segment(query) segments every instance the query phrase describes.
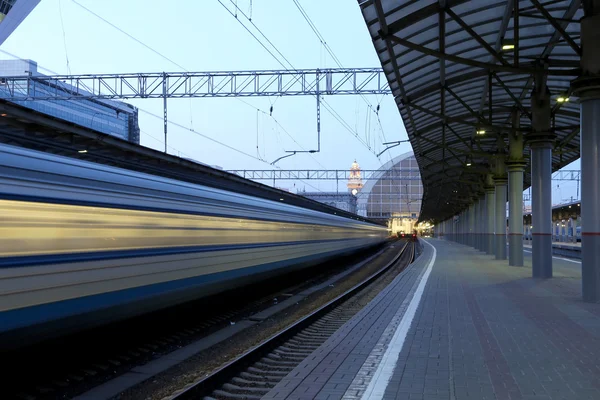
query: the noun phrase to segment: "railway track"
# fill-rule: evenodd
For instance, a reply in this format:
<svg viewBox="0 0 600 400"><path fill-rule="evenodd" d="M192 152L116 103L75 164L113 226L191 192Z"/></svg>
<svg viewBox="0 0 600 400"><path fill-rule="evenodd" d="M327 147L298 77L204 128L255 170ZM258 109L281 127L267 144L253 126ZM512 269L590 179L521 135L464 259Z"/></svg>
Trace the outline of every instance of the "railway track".
<svg viewBox="0 0 600 400"><path fill-rule="evenodd" d="M281 380L358 312L388 284L390 280L405 268L414 260L416 253L416 243L407 241L396 257L381 269L350 289L292 325L274 335L206 377L173 394L171 400L201 399L206 400L238 400L242 399L257 400L266 394Z"/></svg>
<svg viewBox="0 0 600 400"><path fill-rule="evenodd" d="M271 306L281 299L304 290L328 279L333 275L347 269L347 261L336 262L326 273L301 272L286 280L284 285L280 279L278 290L272 291L270 284L246 290L245 294L231 295L230 305L216 308L214 303L209 307L186 305L177 308L179 312L160 312L115 324L95 330L58 339L10 354L2 353L3 360L13 366L3 390L5 397L27 400L40 400L60 398L70 398L124 373L137 365L142 365L149 361L202 338L246 317ZM181 322L177 315L196 315L197 319ZM372 250L364 258L373 257L378 251ZM247 298L246 304L240 305L239 296ZM63 368L52 360L62 359ZM264 293L261 297L250 297L254 293ZM198 309L211 311L198 314Z"/></svg>

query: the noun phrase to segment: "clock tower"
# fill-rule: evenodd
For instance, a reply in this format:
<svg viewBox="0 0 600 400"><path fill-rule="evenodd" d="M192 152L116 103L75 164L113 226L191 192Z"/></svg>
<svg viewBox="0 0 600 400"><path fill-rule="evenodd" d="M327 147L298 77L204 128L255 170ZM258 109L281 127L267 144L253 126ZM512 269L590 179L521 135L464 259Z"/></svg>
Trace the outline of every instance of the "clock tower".
<svg viewBox="0 0 600 400"><path fill-rule="evenodd" d="M359 164L355 161L351 164L350 174L347 185L348 190L352 195L356 196L363 186L361 174L361 170Z"/></svg>

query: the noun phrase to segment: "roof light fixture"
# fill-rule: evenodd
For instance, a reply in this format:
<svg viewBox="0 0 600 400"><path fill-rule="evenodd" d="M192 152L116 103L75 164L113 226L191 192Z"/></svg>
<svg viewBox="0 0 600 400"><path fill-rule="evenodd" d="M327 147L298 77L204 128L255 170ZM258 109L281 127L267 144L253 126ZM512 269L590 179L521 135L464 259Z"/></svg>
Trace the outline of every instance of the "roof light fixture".
<svg viewBox="0 0 600 400"><path fill-rule="evenodd" d="M503 44L501 49L504 51L511 50L515 49L515 46L513 42L511 41L505 41Z"/></svg>
<svg viewBox="0 0 600 400"><path fill-rule="evenodd" d="M557 102L559 103L568 102L570 100L569 97L565 96L560 96L557 98Z"/></svg>
<svg viewBox="0 0 600 400"><path fill-rule="evenodd" d="M483 135L487 132L483 129L478 129L476 132L477 135Z"/></svg>
<svg viewBox="0 0 600 400"><path fill-rule="evenodd" d="M85 149L84 150L80 150L77 152L83 154L89 152Z"/></svg>

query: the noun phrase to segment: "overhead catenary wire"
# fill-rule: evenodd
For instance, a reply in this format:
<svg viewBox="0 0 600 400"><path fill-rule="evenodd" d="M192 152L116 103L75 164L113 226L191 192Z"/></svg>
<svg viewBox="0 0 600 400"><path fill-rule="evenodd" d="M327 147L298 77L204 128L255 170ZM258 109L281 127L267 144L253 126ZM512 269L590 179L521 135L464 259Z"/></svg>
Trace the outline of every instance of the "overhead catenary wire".
<svg viewBox="0 0 600 400"><path fill-rule="evenodd" d="M84 10L105 23L128 37L160 57L184 71L188 72L190 71L169 57L137 38L93 11L81 4L76 0L70 0L79 6ZM243 151L209 137L210 136L203 135L196 131L193 126L192 109L191 102L190 104L190 126L189 128L170 120L167 120L168 123L177 126L204 137L207 139L219 144L244 155L249 156L262 162L269 163L260 158L254 157ZM143 112L157 117L157 115L138 107ZM250 104L238 98L237 99L248 105ZM179 151L171 146L167 146L175 150Z"/></svg>
<svg viewBox="0 0 600 400"><path fill-rule="evenodd" d="M325 51L330 54L330 55L339 68L344 68L341 62L318 29L316 25L312 20L308 14L300 4L299 0L292 0L313 32L315 34L322 45ZM377 108L375 109L370 101L361 92L360 96L367 105L371 111L378 115L378 120L379 126L383 136L383 141L386 142L387 141L383 127L379 118L378 112L380 108L381 99L378 102ZM368 147L370 148L370 144Z"/></svg>
<svg viewBox="0 0 600 400"><path fill-rule="evenodd" d="M234 13L220 0L217 0L227 12L237 20L266 51L285 69L289 71L299 71L295 67L279 50L266 36L259 27L254 24L250 19L236 4L233 0L229 0L237 10L244 16L267 41L284 60L288 63L289 67L287 66L268 49L263 42L259 40L241 20L242 19L236 17ZM351 126L342 118L336 110L327 103L325 99L321 99L321 103L323 106L335 119L370 151L375 154L369 147L369 145L360 138L357 132L353 131Z"/></svg>
<svg viewBox="0 0 600 400"><path fill-rule="evenodd" d="M167 123L180 128L184 129L215 143L243 155L267 164L270 164L264 160L262 160L234 147L203 134L193 129L193 126L187 127L167 118ZM185 71L186 69L172 60L116 26L79 3L75 0L71 0L75 3L110 26L129 37L146 48L151 50L168 61L179 67ZM137 107L139 111L163 121L164 117L151 112L143 108ZM168 148L193 160L194 157L168 144ZM30 61L4 50L0 49L1 52L9 56L22 61ZM139 130L152 139L163 144L163 140L157 138L144 130ZM43 70L53 75L59 75L59 73L44 67L38 67L39 70ZM317 191L322 192L320 189L300 179L304 184L311 187ZM274 119L277 125L279 126L291 137L289 134L278 121ZM276 169L282 169L278 166L275 166ZM245 102L243 102L255 108L257 108ZM264 113L263 109L258 111ZM192 119L189 124L193 124Z"/></svg>
<svg viewBox="0 0 600 400"><path fill-rule="evenodd" d="M184 71L189 72L182 66L170 58L166 56L152 47L148 45L109 21L101 16L90 9L81 4L76 0L70 0L74 3L86 11L104 22L128 37L152 52L162 58L166 60Z"/></svg>
<svg viewBox="0 0 600 400"><path fill-rule="evenodd" d="M229 149L238 153L254 159L268 164L267 162L250 154L238 149L223 142L217 140L183 125L174 121L167 119L167 122L172 125L186 130L206 139ZM139 110L146 114L161 120L165 119L163 116L154 113L140 108Z"/></svg>
<svg viewBox="0 0 600 400"><path fill-rule="evenodd" d="M296 145L304 151L306 151L304 147L297 142L293 135L290 134L285 128L272 114L273 113L268 113L269 117L272 118L275 123ZM267 115L267 113L263 110L241 99L238 99L242 102L248 106L256 110L256 111L264 114ZM318 164L324 169L327 169L324 165L319 162L312 154L308 155Z"/></svg>
<svg viewBox="0 0 600 400"><path fill-rule="evenodd" d="M186 71L188 70L176 62L127 32L78 2L77 0L70 0L89 13L133 40L154 53L183 70ZM325 109L333 115L336 120L347 130L355 135L360 142L368 148L367 144L358 137L357 133L352 131L351 127L342 119L336 111L329 106L323 98L322 103ZM259 39L242 23L240 19L236 18L240 23L271 56L284 67L284 69L289 70L289 68L280 61ZM255 24L253 24L261 34L286 61L295 71L296 69L262 32ZM220 0L216 0L218 1L235 19L235 15ZM250 21L252 20L241 10L242 15ZM190 116L190 122L193 123L193 121Z"/></svg>
<svg viewBox="0 0 600 400"><path fill-rule="evenodd" d="M64 49L65 53L66 63L66 67L69 74L71 74L71 72L68 54L67 44L66 37L66 33L65 29L64 24L62 9L62 0L59 0L58 2L61 27L62 31Z"/></svg>

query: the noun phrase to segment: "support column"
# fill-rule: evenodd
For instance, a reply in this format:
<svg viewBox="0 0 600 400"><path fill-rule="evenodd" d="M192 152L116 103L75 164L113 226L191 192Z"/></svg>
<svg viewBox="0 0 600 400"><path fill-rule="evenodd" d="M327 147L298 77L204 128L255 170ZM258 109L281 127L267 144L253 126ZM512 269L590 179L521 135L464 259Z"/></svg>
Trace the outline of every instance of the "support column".
<svg viewBox="0 0 600 400"><path fill-rule="evenodd" d="M522 133L516 131L509 134L509 159L507 163L508 168L509 188L509 266L524 266L523 247L523 182L524 170L526 165L523 155L524 146ZM513 110L513 128L519 129L520 123L520 114L518 110Z"/></svg>
<svg viewBox="0 0 600 400"><path fill-rule="evenodd" d="M507 191L507 182L504 155L499 155L496 159L496 172L494 176L495 194L495 255L497 260L503 260L507 259L506 242L506 213Z"/></svg>
<svg viewBox="0 0 600 400"><path fill-rule="evenodd" d="M584 3L585 16L581 21L581 34L582 52L581 61L582 77L576 80L571 84L574 91L580 98L580 127L581 185L581 234L582 256L582 290L584 302L600 302L600 1L596 0Z"/></svg>
<svg viewBox="0 0 600 400"><path fill-rule="evenodd" d="M486 220L485 209L486 207L485 192L482 192L479 201L479 217L478 221L479 241L479 249L481 252L485 252L485 241L486 223L485 225Z"/></svg>
<svg viewBox="0 0 600 400"><path fill-rule="evenodd" d="M531 104L532 112L532 125L533 131L528 138L531 149L531 183L532 205L532 277L537 278L552 278L552 220L551 199L552 191L551 184L553 135L551 131L551 114L550 93L546 85L546 77L542 75L536 75Z"/></svg>
<svg viewBox="0 0 600 400"><path fill-rule="evenodd" d="M476 205L472 204L469 207L469 246L471 247L475 247L475 222L476 218L475 211L475 206Z"/></svg>
<svg viewBox="0 0 600 400"><path fill-rule="evenodd" d="M462 244L462 227L464 223L464 217L462 211L458 213L458 220L456 223L457 230L456 241L461 244Z"/></svg>
<svg viewBox="0 0 600 400"><path fill-rule="evenodd" d="M480 218L479 213L479 202L478 198L475 198L474 201L473 205L474 213L473 211L474 217L474 229L473 227L474 235L474 245L473 247L477 250L479 250L479 222Z"/></svg>
<svg viewBox="0 0 600 400"><path fill-rule="evenodd" d="M486 253L490 255L495 255L495 188L493 182L493 178L491 174L488 174L486 178L486 183L485 187L486 195Z"/></svg>
<svg viewBox="0 0 600 400"><path fill-rule="evenodd" d="M467 218L467 214L465 210L463 210L461 214L461 244L466 245L466 241L467 233L466 234L468 221Z"/></svg>
<svg viewBox="0 0 600 400"><path fill-rule="evenodd" d="M485 229L485 191L482 191L479 200L479 251L485 252L485 245L486 241L485 234L486 230Z"/></svg>

